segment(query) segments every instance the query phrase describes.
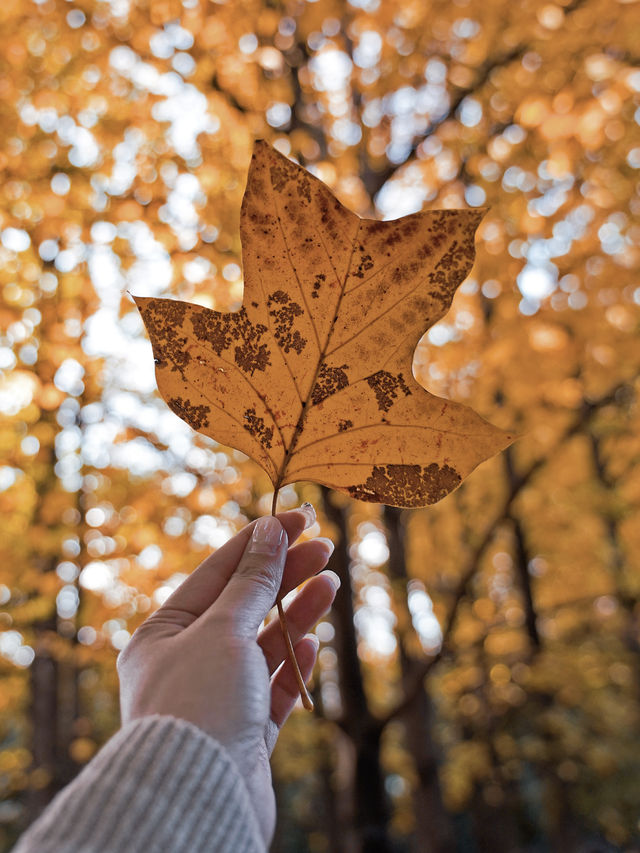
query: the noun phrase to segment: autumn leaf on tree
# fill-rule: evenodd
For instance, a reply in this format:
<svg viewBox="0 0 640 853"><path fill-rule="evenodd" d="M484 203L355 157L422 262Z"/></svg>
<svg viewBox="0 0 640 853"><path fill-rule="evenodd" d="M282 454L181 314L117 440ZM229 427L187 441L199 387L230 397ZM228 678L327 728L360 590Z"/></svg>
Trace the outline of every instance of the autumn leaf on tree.
<svg viewBox="0 0 640 853"><path fill-rule="evenodd" d="M268 474L274 486L274 508L279 487L300 480L315 481L359 499L406 507L430 505L447 495L480 463L507 446L514 438L483 419L469 407L431 395L412 376L412 356L421 335L447 312L457 287L470 271L474 257L474 234L483 214L475 210L439 210L416 213L391 221L364 220L344 207L322 182L262 141L256 141L241 211L245 303L238 312L222 313L178 300L136 297L152 343L159 390L172 410L198 431L250 455Z"/></svg>

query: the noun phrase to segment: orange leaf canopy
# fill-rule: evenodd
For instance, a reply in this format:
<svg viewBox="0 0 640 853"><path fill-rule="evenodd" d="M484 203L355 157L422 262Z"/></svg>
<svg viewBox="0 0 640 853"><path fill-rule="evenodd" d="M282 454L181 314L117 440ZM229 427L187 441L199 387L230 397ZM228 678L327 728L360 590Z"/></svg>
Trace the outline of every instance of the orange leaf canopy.
<svg viewBox="0 0 640 853"><path fill-rule="evenodd" d="M468 210L423 211L392 221L364 220L343 206L324 184L261 140L255 145L241 211L245 303L238 312L223 313L173 299L135 298L153 345L159 391L172 410L195 429L251 456L268 474L275 489L298 480L315 481L362 500L410 508L434 503L452 491L478 464L507 446L514 438L488 423L468 407L431 395L412 378L412 356L419 339L449 309L455 290L468 274L474 259L474 234L483 212Z"/></svg>

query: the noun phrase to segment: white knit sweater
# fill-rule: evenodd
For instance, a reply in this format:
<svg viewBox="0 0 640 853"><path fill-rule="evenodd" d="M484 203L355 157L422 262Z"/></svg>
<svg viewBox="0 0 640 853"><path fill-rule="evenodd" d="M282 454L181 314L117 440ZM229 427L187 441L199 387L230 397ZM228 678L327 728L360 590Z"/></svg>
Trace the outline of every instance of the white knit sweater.
<svg viewBox="0 0 640 853"><path fill-rule="evenodd" d="M70 784L59 792L44 812L19 839L12 853L265 853L266 849L244 783L228 753L217 741L189 722L169 716L153 715L129 722L113 736Z"/></svg>

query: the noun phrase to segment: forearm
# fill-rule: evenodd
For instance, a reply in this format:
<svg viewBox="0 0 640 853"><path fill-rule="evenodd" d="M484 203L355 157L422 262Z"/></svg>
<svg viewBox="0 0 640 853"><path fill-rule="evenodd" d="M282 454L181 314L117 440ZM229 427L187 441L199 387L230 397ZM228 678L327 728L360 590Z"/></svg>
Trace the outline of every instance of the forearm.
<svg viewBox="0 0 640 853"><path fill-rule="evenodd" d="M265 849L244 783L233 762L219 743L192 724L174 717L153 715L130 722L116 733L72 783L60 792L41 816L21 837L12 853L169 853L264 853Z"/></svg>

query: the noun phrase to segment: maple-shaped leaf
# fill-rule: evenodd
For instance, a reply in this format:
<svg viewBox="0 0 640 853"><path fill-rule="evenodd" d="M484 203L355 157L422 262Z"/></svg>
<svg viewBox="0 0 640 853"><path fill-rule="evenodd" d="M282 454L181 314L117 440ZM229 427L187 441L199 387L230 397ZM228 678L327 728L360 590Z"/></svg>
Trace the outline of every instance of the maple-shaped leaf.
<svg viewBox="0 0 640 853"><path fill-rule="evenodd" d="M244 274L244 303L238 312L222 313L194 304L168 299L136 298L153 346L159 391L172 410L196 430L249 455L267 471L275 489L298 480L315 481L359 499L404 507L428 505L450 493L478 464L510 444L514 438L486 421L468 407L430 394L412 376L412 356L420 337L448 311L456 289L468 274L474 259L474 233L483 213L473 210L439 210L416 213L391 221L364 220L343 206L323 183L261 140L255 144L240 216Z"/></svg>

